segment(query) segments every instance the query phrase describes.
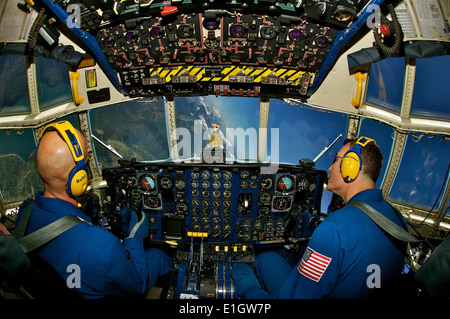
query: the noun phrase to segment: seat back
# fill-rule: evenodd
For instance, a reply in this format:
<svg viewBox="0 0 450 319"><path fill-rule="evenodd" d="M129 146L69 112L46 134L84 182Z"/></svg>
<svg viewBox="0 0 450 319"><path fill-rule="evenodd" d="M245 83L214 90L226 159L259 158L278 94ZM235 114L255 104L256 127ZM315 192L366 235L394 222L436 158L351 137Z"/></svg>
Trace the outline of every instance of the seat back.
<svg viewBox="0 0 450 319"><path fill-rule="evenodd" d="M69 289L61 276L47 263L39 257L28 257L23 250L14 237L0 234L0 288L2 297L6 299L59 299L74 298L78 299L82 297L73 289Z"/></svg>
<svg viewBox="0 0 450 319"><path fill-rule="evenodd" d="M418 285L424 298L433 298L446 299L450 298L450 237L447 237L423 264L416 273L414 279Z"/></svg>

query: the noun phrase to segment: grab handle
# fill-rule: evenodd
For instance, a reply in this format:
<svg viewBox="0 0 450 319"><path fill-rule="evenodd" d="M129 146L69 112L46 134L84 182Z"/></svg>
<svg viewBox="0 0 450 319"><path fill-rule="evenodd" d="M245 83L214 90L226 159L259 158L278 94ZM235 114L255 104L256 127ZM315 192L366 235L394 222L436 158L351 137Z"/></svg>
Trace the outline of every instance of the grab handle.
<svg viewBox="0 0 450 319"><path fill-rule="evenodd" d="M79 96L78 92L77 81L80 77L80 73L77 71L75 72L71 72L70 74L70 78L72 81L72 87L73 97L74 101L77 106L83 103L83 97Z"/></svg>
<svg viewBox="0 0 450 319"><path fill-rule="evenodd" d="M365 76L363 73L359 72L358 71L355 75L355 78L358 82L357 89L357 93L355 98L351 101L353 106L356 108L360 107L361 105L362 86L362 82L366 81L365 80Z"/></svg>

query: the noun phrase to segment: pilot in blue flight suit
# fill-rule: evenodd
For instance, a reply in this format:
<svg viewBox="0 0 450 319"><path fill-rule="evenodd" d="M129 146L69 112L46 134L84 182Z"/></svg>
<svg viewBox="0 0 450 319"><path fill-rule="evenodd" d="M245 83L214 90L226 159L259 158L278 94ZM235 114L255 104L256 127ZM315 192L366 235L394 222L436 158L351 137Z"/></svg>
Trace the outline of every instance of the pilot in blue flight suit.
<svg viewBox="0 0 450 319"><path fill-rule="evenodd" d="M100 298L109 296L128 297L142 297L155 282L158 276L168 274L173 265L172 260L159 249L144 250L143 239L148 236L149 223L145 217L138 218L136 212L131 212L130 233L123 243L107 230L93 225L91 221L78 207L76 197L84 194L87 186L87 174L83 149L86 150L86 141L80 132L72 127L69 122L63 121L56 124L51 124L44 128L36 154L37 168L45 186L45 191L36 194L33 208L25 234L30 233L47 225L66 215L76 216L87 222L76 225L34 252L32 252L52 266L68 284L69 288L76 289L83 298ZM19 223L28 201L21 206L15 225Z"/></svg>
<svg viewBox="0 0 450 319"><path fill-rule="evenodd" d="M407 231L407 224L403 217L398 215L383 198L380 190L374 187L382 166L382 153L374 140L362 137L356 141L345 141L343 146L336 156L334 162L328 169L330 174L327 189L342 197L346 205L329 216L319 225L313 234L300 261L292 261L292 256L282 251L262 252L256 259L254 265L259 282L255 277L249 266L243 263L234 264L231 272L235 287L240 296L246 298L309 298L313 299L326 298L366 298L401 274L406 250L406 243L389 238L362 210L347 204L358 201L366 203Z"/></svg>

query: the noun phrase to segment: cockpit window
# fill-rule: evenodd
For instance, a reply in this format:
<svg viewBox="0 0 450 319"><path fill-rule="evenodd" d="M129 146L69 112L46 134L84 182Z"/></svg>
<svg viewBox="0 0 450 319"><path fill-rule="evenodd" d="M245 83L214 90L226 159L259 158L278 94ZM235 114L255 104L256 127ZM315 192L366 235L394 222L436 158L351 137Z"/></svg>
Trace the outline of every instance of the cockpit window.
<svg viewBox="0 0 450 319"><path fill-rule="evenodd" d="M368 80L368 86L366 99L366 103L375 106L385 109L396 114L400 114L403 94L403 89L405 69L405 58L387 58L377 63L372 64Z"/></svg>
<svg viewBox="0 0 450 319"><path fill-rule="evenodd" d="M0 56L0 115L21 114L27 114L31 112L29 99L26 66L26 59L24 56L6 55L4 56Z"/></svg>
<svg viewBox="0 0 450 319"><path fill-rule="evenodd" d="M306 159L315 160L322 151L328 146L342 133L342 137L325 154L318 158L314 168L321 169L327 171L332 162L334 157L342 146L346 135L348 115L341 113L314 108L310 106L298 103L290 104L282 100L272 99L270 103L267 145L267 154L266 159L276 163L279 155L279 162L299 165L299 159ZM327 208L332 197L332 193L325 190L322 195L321 208L321 212L327 212Z"/></svg>
<svg viewBox="0 0 450 319"><path fill-rule="evenodd" d="M251 161L257 161L257 151L259 120L260 99L244 97L203 96L201 97L183 97L175 98L175 106L178 147L179 151L179 158L185 159L192 158L200 159L200 153L208 149L208 147L215 147L226 151L226 160Z"/></svg>
<svg viewBox="0 0 450 319"><path fill-rule="evenodd" d="M33 129L0 129L0 192L3 202L8 203L20 202L33 195L38 191L43 191L44 187L36 167L35 150L36 152L36 142ZM80 129L76 114L71 114L57 120L66 120L72 123L75 128Z"/></svg>
<svg viewBox="0 0 450 319"><path fill-rule="evenodd" d="M149 99L139 99L115 104L97 109L90 110L89 115L97 160L102 168L114 167L118 165L119 156L115 154L103 145L110 146L119 154L124 158L134 158L138 161L146 161L163 160L169 158L169 151L165 115L164 100L160 99L155 100ZM100 140L104 145L97 141Z"/></svg>
<svg viewBox="0 0 450 319"><path fill-rule="evenodd" d="M54 106L71 101L72 99L72 94L70 86L69 72L66 64L47 58L40 57L36 59L37 84L39 103L39 107L41 111Z"/></svg>
<svg viewBox="0 0 450 319"><path fill-rule="evenodd" d="M446 183L448 183L449 173L450 141L443 140L441 136L434 136L420 135L416 133L413 135L409 135L397 175L389 195L390 199L410 205L424 208L428 210L432 209L437 210L441 203L445 189Z"/></svg>
<svg viewBox="0 0 450 319"><path fill-rule="evenodd" d="M39 190L43 190L43 185L36 168L35 153L36 148L33 129L25 129L15 130L11 129L9 130L0 130L0 191L2 196L2 200L6 203L10 203L22 201Z"/></svg>
<svg viewBox="0 0 450 319"><path fill-rule="evenodd" d="M416 70L414 86L414 90L411 108L411 116L444 120L450 120L450 114L448 111L450 107L450 92L448 89L450 86L450 79L448 75L448 71L450 68L450 57L448 56L444 56L422 59L416 59Z"/></svg>
<svg viewBox="0 0 450 319"><path fill-rule="evenodd" d="M326 170L332 164L333 158L342 145L346 134L348 115L331 111L317 109L310 106L298 103L289 104L282 100L272 99L270 104L267 146L267 157L276 162L276 151L279 155L279 162L299 165L299 159L307 159L314 160L324 148L328 146L342 133L342 139L336 143L334 147L317 160L315 167ZM276 130L278 130L279 138L272 135L277 133Z"/></svg>

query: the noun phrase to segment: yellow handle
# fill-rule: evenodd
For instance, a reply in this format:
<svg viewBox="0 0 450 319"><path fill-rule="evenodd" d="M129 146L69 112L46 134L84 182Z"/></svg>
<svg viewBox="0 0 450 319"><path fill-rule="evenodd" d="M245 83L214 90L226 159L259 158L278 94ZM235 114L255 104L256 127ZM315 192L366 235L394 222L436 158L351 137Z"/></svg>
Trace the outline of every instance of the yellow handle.
<svg viewBox="0 0 450 319"><path fill-rule="evenodd" d="M352 105L356 108L360 107L361 105L362 86L362 82L364 82L366 78L365 75L360 72L358 72L355 74L355 78L358 82L356 98L352 99Z"/></svg>
<svg viewBox="0 0 450 319"><path fill-rule="evenodd" d="M77 106L83 103L83 97L79 96L78 92L77 81L80 77L80 73L77 71L75 72L71 72L70 74L70 78L72 81L72 88L74 101Z"/></svg>

